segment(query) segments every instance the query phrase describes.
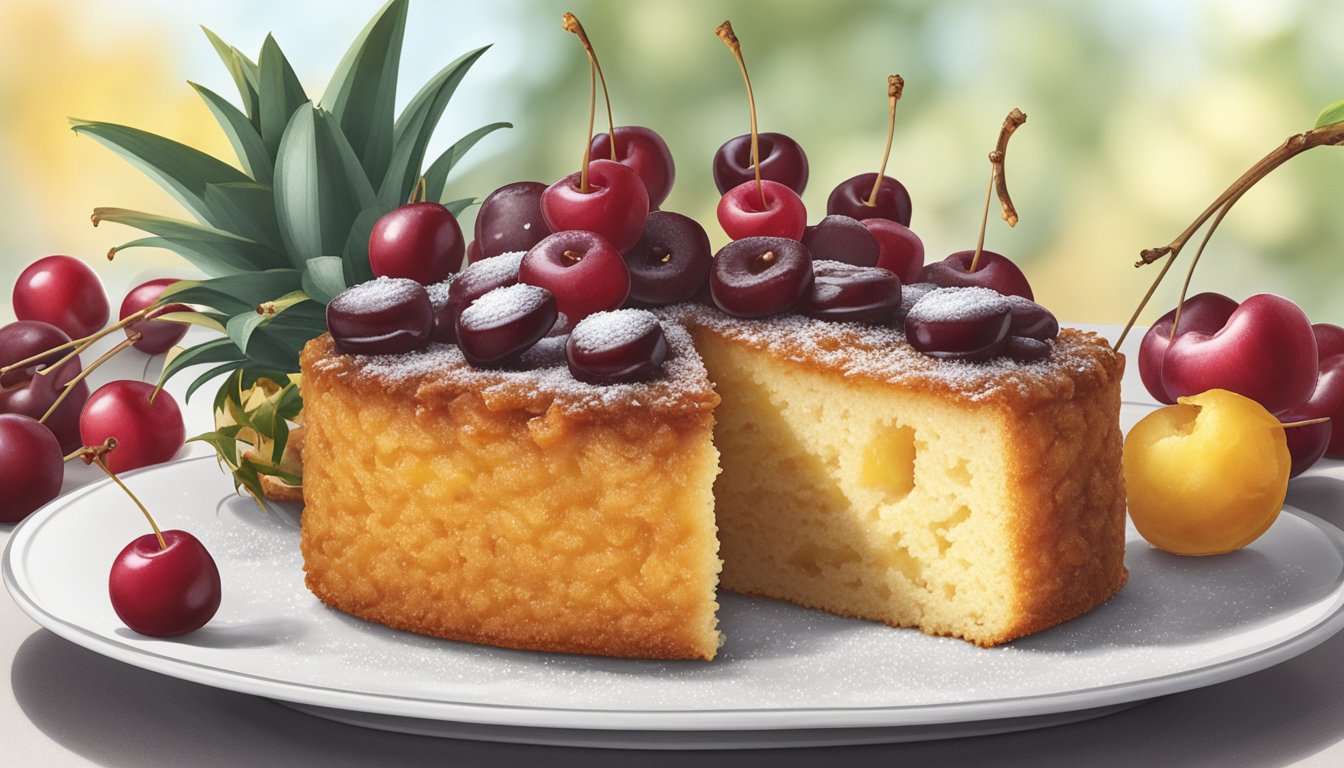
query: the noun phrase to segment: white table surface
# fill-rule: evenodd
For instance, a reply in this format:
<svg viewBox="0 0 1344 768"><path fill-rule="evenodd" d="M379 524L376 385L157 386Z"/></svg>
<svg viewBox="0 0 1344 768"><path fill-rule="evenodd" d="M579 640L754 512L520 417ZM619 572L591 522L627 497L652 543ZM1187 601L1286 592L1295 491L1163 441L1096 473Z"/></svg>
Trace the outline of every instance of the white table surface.
<svg viewBox="0 0 1344 768"><path fill-rule="evenodd" d="M173 679L117 662L76 646L35 625L5 594L0 599L0 663L9 663L9 686L0 686L0 766L123 766L132 767L273 765L338 767L377 764L417 766L476 765L617 766L714 765L787 767L797 765L890 766L904 764L1062 766L1344 766L1344 632L1292 661L1241 679L1156 700L1101 719L1036 731L944 741L859 747L741 752L640 752L539 747L438 739L369 730L313 718L266 700ZM1288 502L1344 529L1344 461L1320 464L1290 484ZM98 374L94 380L156 376L162 361L127 352ZM189 436L209 428L211 388L206 386L185 410ZM77 464L67 474L66 490L99 478L97 471ZM168 389L178 396L191 377L182 376ZM0 524L0 548L7 542L14 526ZM188 446L191 454L210 449Z"/></svg>

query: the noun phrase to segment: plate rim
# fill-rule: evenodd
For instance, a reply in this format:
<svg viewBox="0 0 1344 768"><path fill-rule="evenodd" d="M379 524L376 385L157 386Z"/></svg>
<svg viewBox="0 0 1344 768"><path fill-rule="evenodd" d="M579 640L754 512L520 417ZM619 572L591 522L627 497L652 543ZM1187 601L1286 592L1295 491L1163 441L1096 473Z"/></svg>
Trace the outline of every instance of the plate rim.
<svg viewBox="0 0 1344 768"><path fill-rule="evenodd" d="M1050 715L1135 702L1212 685L1266 669L1308 651L1344 629L1344 581L1308 608L1328 608L1313 624L1264 648L1209 664L1154 677L1066 691L952 703L909 705L785 707L775 708L607 709L469 702L343 689L283 680L173 657L96 633L45 609L26 589L14 565L17 556L40 534L41 526L88 495L113 484L104 478L57 498L14 526L0 561L0 574L14 602L40 626L86 649L139 668L211 687L306 705L396 717L514 727L612 731L632 730L713 732L787 730L802 728L893 728L979 722ZM1313 527L1344 559L1344 531L1315 515L1285 503L1282 510ZM203 454L125 473L125 478L213 458Z"/></svg>

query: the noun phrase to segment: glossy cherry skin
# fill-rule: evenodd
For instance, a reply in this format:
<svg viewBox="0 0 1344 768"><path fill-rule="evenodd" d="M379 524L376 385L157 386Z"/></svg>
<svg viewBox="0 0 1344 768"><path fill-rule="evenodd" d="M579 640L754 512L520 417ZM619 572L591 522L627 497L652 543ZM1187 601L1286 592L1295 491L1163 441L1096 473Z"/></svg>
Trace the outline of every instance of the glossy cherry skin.
<svg viewBox="0 0 1344 768"><path fill-rule="evenodd" d="M744 318L759 318L786 312L798 306L811 289L813 274L811 255L799 241L785 238L769 237L750 237L729 243L717 253L713 260L710 282L711 295L715 305L728 314Z"/></svg>
<svg viewBox="0 0 1344 768"><path fill-rule="evenodd" d="M429 342L434 325L434 310L427 291L421 284L406 278L379 278L350 288L333 298L326 308L326 323L338 350L347 354L364 354L375 355L404 353L423 349Z"/></svg>
<svg viewBox="0 0 1344 768"><path fill-rule="evenodd" d="M753 180L733 188L724 194L717 207L717 217L723 229L731 239L736 240L752 237L774 237L801 240L806 228L806 210L800 197L789 187L774 181L764 181L759 187ZM764 195L764 205L762 205L762 191Z"/></svg>
<svg viewBox="0 0 1344 768"><path fill-rule="evenodd" d="M162 390L155 393L154 385L141 381L119 380L103 385L90 396L80 418L80 431L84 445L92 446L101 445L109 437L117 439L117 447L106 455L105 461L113 472L122 472L168 461L176 455L185 443L185 428L180 409L171 394Z"/></svg>
<svg viewBox="0 0 1344 768"><path fill-rule="evenodd" d="M648 194L650 211L655 210L666 200L675 180L675 164L670 149L662 137L650 128L639 126L617 126L615 130L616 138L615 161L627 166L634 170L644 182ZM612 159L611 141L608 133L600 133L593 137L591 145L591 157L595 159Z"/></svg>
<svg viewBox="0 0 1344 768"><path fill-rule="evenodd" d="M455 330L457 318L465 308L478 298L495 289L518 283L520 264L524 254L515 252L494 257L469 265L448 284L443 301L434 304L434 322L431 340L442 343L454 343L456 339Z"/></svg>
<svg viewBox="0 0 1344 768"><path fill-rule="evenodd" d="M1009 357L1022 362L1030 362L1044 359L1049 356L1050 346L1047 342L1035 338L1010 335L1003 346L1003 354Z"/></svg>
<svg viewBox="0 0 1344 768"><path fill-rule="evenodd" d="M441 281L462 267L465 250L465 241L460 227L454 216L440 202L422 201L401 206L382 216L375 224L371 232L368 249L370 266L375 276L411 279L426 286Z"/></svg>
<svg viewBox="0 0 1344 768"><path fill-rule="evenodd" d="M915 349L935 358L972 361L983 360L1001 353L1008 338L1012 317L1011 307L1003 297L990 289L980 288L943 288L926 293L907 314L904 323L907 339Z"/></svg>
<svg viewBox="0 0 1344 768"><path fill-rule="evenodd" d="M879 251L876 265L897 274L904 285L920 282L924 266L925 250L921 239L909 228L895 221L881 218L868 218L860 221L878 242Z"/></svg>
<svg viewBox="0 0 1344 768"><path fill-rule="evenodd" d="M811 253L814 260L821 261L825 260L842 262L863 267L877 266L880 249L877 240L866 227L856 219L841 215L827 215L818 224L807 226L801 240Z"/></svg>
<svg viewBox="0 0 1344 768"><path fill-rule="evenodd" d="M162 548L153 532L136 538L117 555L109 574L109 596L116 615L133 631L150 637L175 637L200 629L216 614L221 601L221 580L217 565L202 543L192 534L179 530L163 530L162 534L167 548Z"/></svg>
<svg viewBox="0 0 1344 768"><path fill-rule="evenodd" d="M668 354L668 346L663 329L656 316L643 309L624 309L611 312L597 313L586 318L575 326L566 343L566 359L571 374L578 380L597 385L639 382L652 379L662 374L662 365Z"/></svg>
<svg viewBox="0 0 1344 768"><path fill-rule="evenodd" d="M1344 354L1344 328L1337 325L1325 323L1318 323L1312 325L1313 333L1317 340L1318 354L1321 362L1336 355Z"/></svg>
<svg viewBox="0 0 1344 768"><path fill-rule="evenodd" d="M455 330L458 345L469 363L482 368L502 367L515 363L522 354L548 333L558 319L557 304L554 295L544 288L521 283L494 290L473 302L457 318Z"/></svg>
<svg viewBox="0 0 1344 768"><path fill-rule="evenodd" d="M40 419L57 400L65 384L73 375L62 371L48 376L34 376L27 381L0 391L0 413L25 415L33 419ZM91 394L87 382L82 381L75 385L68 396L43 424L56 438L64 453L72 452L83 445L80 426L81 414Z"/></svg>
<svg viewBox="0 0 1344 768"><path fill-rule="evenodd" d="M872 206L867 203L878 174L870 172L849 178L835 187L827 201L827 214L842 215L861 220L872 218L881 218L895 221L907 227L911 223L912 209L909 193L900 182L890 176L883 176L875 202Z"/></svg>
<svg viewBox="0 0 1344 768"><path fill-rule="evenodd" d="M556 233L568 230L583 230L600 235L612 245L618 253L633 246L641 236L649 209L648 191L638 173L628 166L609 160L598 160L589 162L588 192L580 191L581 175L577 172L559 180L546 189L541 195L541 210L550 231Z"/></svg>
<svg viewBox="0 0 1344 768"><path fill-rule="evenodd" d="M712 254L709 238L703 227L693 219L678 213L666 211L653 211L647 217L644 230L639 241L622 255L630 274L630 289L629 300L647 306L668 305L691 299L705 286L709 278Z"/></svg>
<svg viewBox="0 0 1344 768"><path fill-rule="evenodd" d="M105 327L110 315L109 302L100 280L87 264L70 256L54 255L39 260L28 266L20 275L13 288L12 301L15 316L21 320L37 320L55 325L73 339L87 336Z"/></svg>
<svg viewBox="0 0 1344 768"><path fill-rule="evenodd" d="M761 178L783 184L800 196L805 190L809 174L808 160L800 145L789 136L778 133L768 132L758 134L758 144ZM751 134L745 134L731 139L720 147L715 154L713 164L713 176L719 192L722 196L733 188L747 181L755 181L755 171L751 157Z"/></svg>
<svg viewBox="0 0 1344 768"><path fill-rule="evenodd" d="M1152 325L1142 339L1138 355L1139 372L1145 388L1159 403L1174 404L1177 399L1167 392L1162 382L1163 362L1171 341L1171 331L1175 317L1175 308L1165 314ZM1205 292L1187 298L1182 308L1179 330L1181 334L1197 331L1207 334L1213 334L1225 325L1238 305L1233 299L1217 293Z"/></svg>
<svg viewBox="0 0 1344 768"><path fill-rule="evenodd" d="M1162 381L1167 394L1177 398L1217 388L1231 391L1254 400L1271 413L1278 414L1305 402L1316 388L1318 361L1316 341L1310 322L1300 308L1290 300L1273 294L1258 294L1245 300L1230 316L1225 325L1213 333L1192 330L1181 334L1170 344L1162 363Z"/></svg>
<svg viewBox="0 0 1344 768"><path fill-rule="evenodd" d="M519 282L542 287L554 294L559 313L565 318L567 328L595 312L617 309L624 304L629 294L631 282L629 271L619 251L609 242L599 235L589 231L569 230L555 233L534 246L522 259L519 270Z"/></svg>
<svg viewBox="0 0 1344 768"><path fill-rule="evenodd" d="M889 271L878 267L865 267L837 261L813 260L813 284L800 309L807 316L830 321L881 324L891 322L900 307L902 295L899 277Z"/></svg>
<svg viewBox="0 0 1344 768"><path fill-rule="evenodd" d="M58 495L63 481L64 453L50 431L31 417L13 414L0 414L0 524L10 524L18 522Z"/></svg>
<svg viewBox="0 0 1344 768"><path fill-rule="evenodd" d="M146 354L155 355L164 353L180 342L187 332L187 325L153 319L159 315L188 310L183 304L171 304L155 310L145 319L136 322L125 328L128 337L137 332L141 338L132 346ZM132 289L123 300L119 312L119 320L156 303L166 288L178 281L169 277L146 282Z"/></svg>
<svg viewBox="0 0 1344 768"><path fill-rule="evenodd" d="M0 367L4 367L67 343L71 340L64 332L51 324L39 321L16 321L0 328ZM29 366L0 375L0 387L11 387L27 381L36 373L38 368L48 366L60 360L70 350L64 349L52 352ZM48 375L57 377L62 385L81 371L80 359L76 356L64 365L62 371Z"/></svg>
<svg viewBox="0 0 1344 768"><path fill-rule="evenodd" d="M983 250L975 271L971 272L970 267L974 257L974 250L955 252L942 261L926 265L921 280L945 287L980 287L989 288L1005 295L1011 294L1034 300L1032 289L1024 274L1011 260L995 252Z"/></svg>
<svg viewBox="0 0 1344 768"><path fill-rule="evenodd" d="M474 242L478 255L469 254L471 263L506 253L528 250L543 238L552 233L542 213L541 199L547 185L531 181L521 181L504 185L492 192L482 203L476 217Z"/></svg>
<svg viewBox="0 0 1344 768"><path fill-rule="evenodd" d="M1327 417L1331 421L1285 429L1292 462L1291 476L1295 476L1310 467L1321 457L1344 458L1344 417L1344 352L1322 360L1315 389L1307 401L1279 415L1280 421L1286 423Z"/></svg>
<svg viewBox="0 0 1344 768"><path fill-rule="evenodd" d="M1011 337L1021 337L1044 341L1057 337L1059 330L1058 320L1048 309L1030 300L1011 294L1003 297L1009 302L1012 316L1009 332Z"/></svg>

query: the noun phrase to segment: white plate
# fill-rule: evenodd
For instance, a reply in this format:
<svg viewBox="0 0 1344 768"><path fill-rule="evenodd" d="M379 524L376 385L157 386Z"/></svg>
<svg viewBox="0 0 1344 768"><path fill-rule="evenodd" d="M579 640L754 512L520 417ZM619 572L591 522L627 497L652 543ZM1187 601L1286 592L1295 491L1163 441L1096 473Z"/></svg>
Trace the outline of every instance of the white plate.
<svg viewBox="0 0 1344 768"><path fill-rule="evenodd" d="M429 639L358 621L324 607L303 587L296 512L264 513L248 500L222 493L229 485L213 460L196 458L132 473L126 479L165 526L189 529L203 541L219 563L225 590L218 616L199 632L171 641L141 637L121 626L106 597L107 570L122 545L145 531L144 519L119 490L106 481L72 492L35 514L13 532L2 563L5 583L18 605L44 627L84 647L130 664L191 681L275 699L308 712L363 725L419 733L522 742L646 748L782 746L885 742L1003 732L1094 717L1153 697L1217 683L1271 666L1308 650L1344 626L1344 533L1312 516L1289 507L1267 534L1246 550L1216 558L1177 558L1151 549L1131 531L1127 559L1131 581L1112 602L1079 619L995 650L725 593L719 618L729 641L713 663L628 661L509 651ZM1126 407L1129 422L1143 407Z"/></svg>

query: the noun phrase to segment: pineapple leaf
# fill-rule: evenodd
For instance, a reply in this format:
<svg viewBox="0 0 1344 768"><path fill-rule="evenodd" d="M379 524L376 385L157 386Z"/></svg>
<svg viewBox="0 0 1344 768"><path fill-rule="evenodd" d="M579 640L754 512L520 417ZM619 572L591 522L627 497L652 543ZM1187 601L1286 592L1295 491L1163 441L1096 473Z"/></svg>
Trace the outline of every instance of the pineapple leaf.
<svg viewBox="0 0 1344 768"><path fill-rule="evenodd" d="M96 224L107 221L133 227L157 236L134 241L115 247L113 253L132 247L161 247L173 250L208 276L215 277L286 266L287 262L283 256L270 248L243 237L217 229L159 215L117 208L95 208L92 219Z"/></svg>
<svg viewBox="0 0 1344 768"><path fill-rule="evenodd" d="M154 316L156 320L187 325L194 325L212 330L222 334L226 333L226 328L219 318L228 319L221 315L217 316L213 313L208 313L192 311L182 311L165 313Z"/></svg>
<svg viewBox="0 0 1344 768"><path fill-rule="evenodd" d="M248 116L255 130L260 131L260 120L259 97L256 85L259 79L256 65L236 48L230 46L209 29L203 26L201 28L232 76L238 89Z"/></svg>
<svg viewBox="0 0 1344 768"><path fill-rule="evenodd" d="M339 64L321 100L321 106L333 115L356 153L368 178L381 180L385 176L392 153L394 112L399 63L407 16L408 0L390 0L368 24L353 42Z"/></svg>
<svg viewBox="0 0 1344 768"><path fill-rule="evenodd" d="M513 128L512 124L507 122L495 122L477 129L464 136L442 153L430 166L424 175L426 182L426 200L442 200L447 178L459 160L485 136L501 128Z"/></svg>
<svg viewBox="0 0 1344 768"><path fill-rule="evenodd" d="M443 203L444 206L455 218L460 217L461 213L469 207L477 202L474 198L468 197Z"/></svg>
<svg viewBox="0 0 1344 768"><path fill-rule="evenodd" d="M261 51L259 72L260 80L260 111L261 133L266 148L272 158L276 156L283 133L293 113L309 100L291 65L272 36L267 35Z"/></svg>
<svg viewBox="0 0 1344 768"><path fill-rule="evenodd" d="M201 304L231 317L248 311L255 312L259 305L276 297L300 289L299 272L291 269L275 269L215 278L202 281L181 281L169 286L161 296L161 301L169 299L176 303Z"/></svg>
<svg viewBox="0 0 1344 768"><path fill-rule="evenodd" d="M255 181L270 185L273 173L273 157L249 118L222 97L211 90L194 82L188 84L196 90L219 123L230 142L245 172Z"/></svg>
<svg viewBox="0 0 1344 768"><path fill-rule="evenodd" d="M378 206L361 211L354 221L342 252L346 285L354 285L374 279L369 257L369 242L373 227L380 218L392 209L387 207Z"/></svg>
<svg viewBox="0 0 1344 768"><path fill-rule="evenodd" d="M311 267L314 259L329 257L340 263L340 258L332 255L342 253L352 226L360 212L376 204L375 194L353 150L333 115L305 104L293 116L281 142L277 160L274 203L286 252L297 268Z"/></svg>
<svg viewBox="0 0 1344 768"><path fill-rule="evenodd" d="M90 136L123 157L166 190L200 221L228 229L213 212L206 198L208 187L213 184L254 182L239 170L205 153L181 143L134 128L108 123L71 119L74 132Z"/></svg>
<svg viewBox="0 0 1344 768"><path fill-rule="evenodd" d="M277 252L282 252L283 243L274 202L274 193L272 187L249 181L207 185L204 202L211 208L212 225L257 242Z"/></svg>
<svg viewBox="0 0 1344 768"><path fill-rule="evenodd" d="M302 279L303 291L319 302L327 303L347 287L344 272L344 261L341 257L323 256L307 260Z"/></svg>
<svg viewBox="0 0 1344 768"><path fill-rule="evenodd" d="M226 325L227 334L241 352L246 355L248 351L248 345L253 333L268 319L266 315L256 310L240 313L230 318Z"/></svg>
<svg viewBox="0 0 1344 768"><path fill-rule="evenodd" d="M237 348L229 338L217 338L187 349L167 360L157 385L160 387L184 368L194 365L210 363L227 363L237 366L242 364L245 358L239 353Z"/></svg>
<svg viewBox="0 0 1344 768"><path fill-rule="evenodd" d="M488 45L466 53L438 72L412 99L396 122L394 129L392 154L385 176L381 177L378 197L388 207L400 204L415 185L420 173L428 143L454 92L473 64L488 50Z"/></svg>
<svg viewBox="0 0 1344 768"><path fill-rule="evenodd" d="M215 379L223 375L236 371L238 366L236 362L227 362L212 368L199 376L190 384L185 393L185 400L189 403L191 398L199 388L210 381Z"/></svg>

